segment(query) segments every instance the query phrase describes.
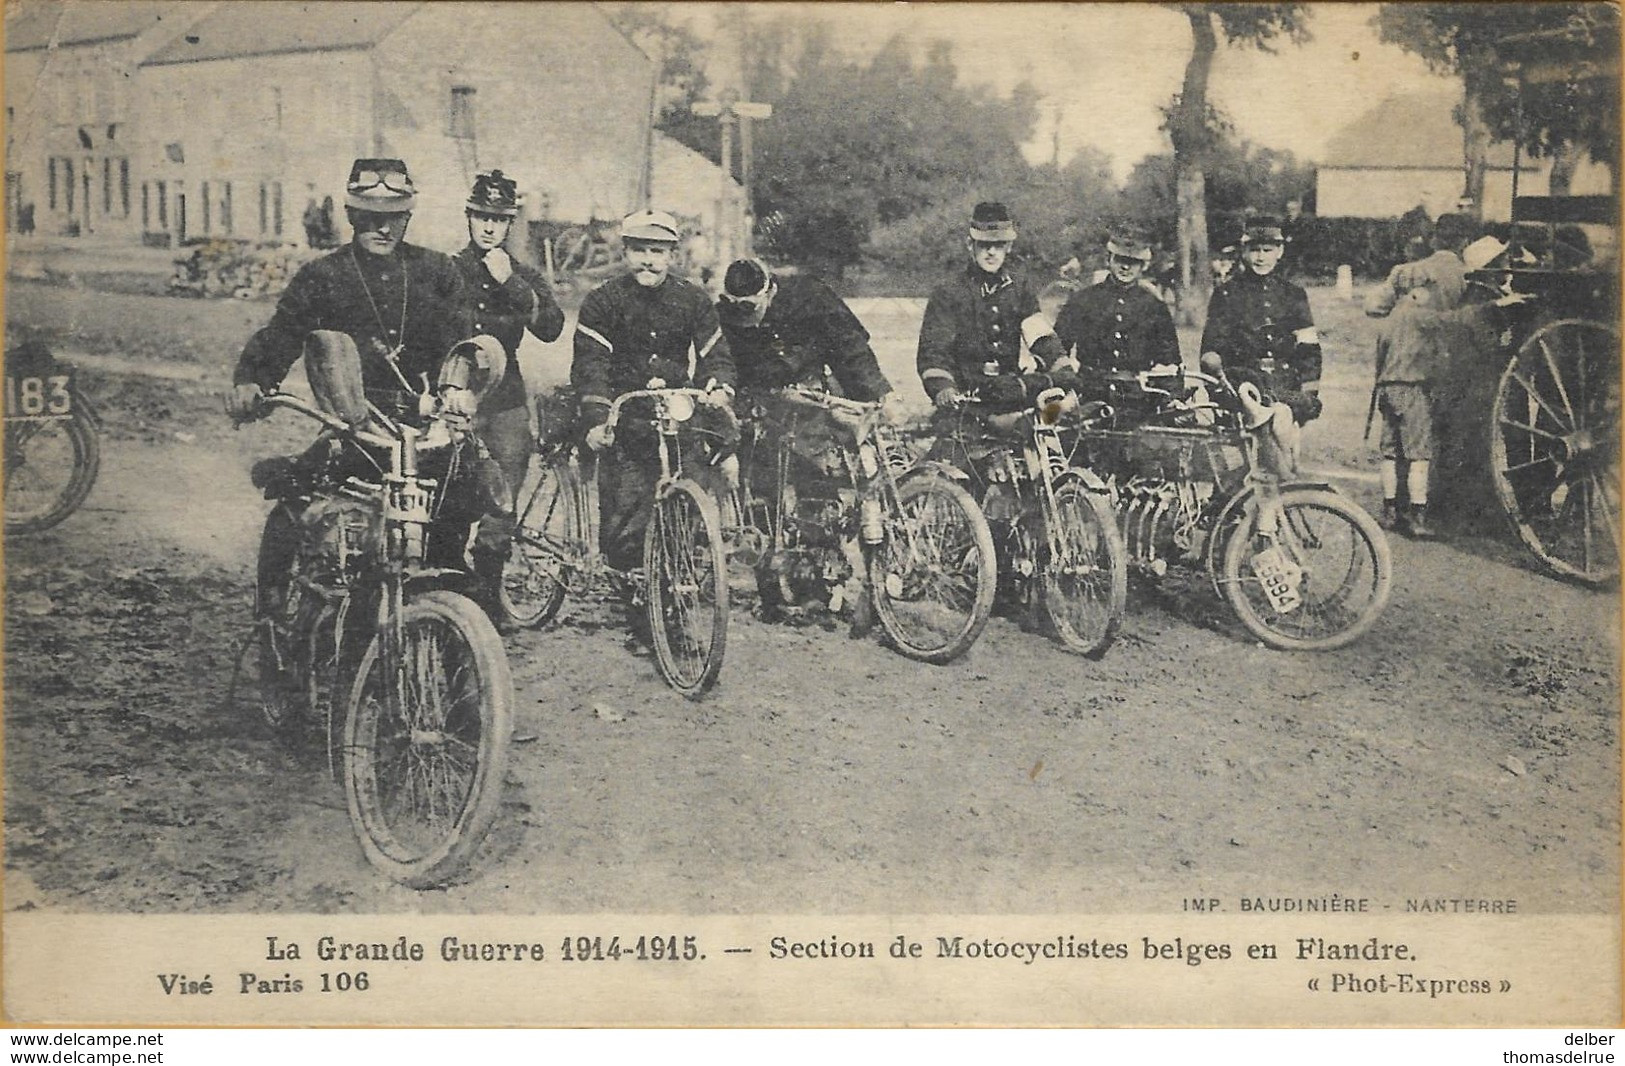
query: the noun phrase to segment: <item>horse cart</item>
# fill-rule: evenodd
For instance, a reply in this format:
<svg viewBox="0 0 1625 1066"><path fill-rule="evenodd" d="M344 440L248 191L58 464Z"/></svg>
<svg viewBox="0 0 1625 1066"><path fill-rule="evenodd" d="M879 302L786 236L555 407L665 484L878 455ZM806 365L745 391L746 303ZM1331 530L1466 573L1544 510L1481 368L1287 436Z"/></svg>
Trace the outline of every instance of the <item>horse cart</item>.
<svg viewBox="0 0 1625 1066"><path fill-rule="evenodd" d="M1616 226L1618 202L1607 196L1541 197L1514 197L1512 238L1505 253L1490 266L1471 275L1476 288L1488 294L1526 297L1512 308L1495 342L1471 361L1490 360L1490 366L1467 366L1463 372L1496 381L1484 443L1494 494L1521 542L1553 573L1589 585L1608 585L1618 579L1620 562L1620 392L1619 276L1616 262L1603 263L1587 245L1583 226Z"/></svg>

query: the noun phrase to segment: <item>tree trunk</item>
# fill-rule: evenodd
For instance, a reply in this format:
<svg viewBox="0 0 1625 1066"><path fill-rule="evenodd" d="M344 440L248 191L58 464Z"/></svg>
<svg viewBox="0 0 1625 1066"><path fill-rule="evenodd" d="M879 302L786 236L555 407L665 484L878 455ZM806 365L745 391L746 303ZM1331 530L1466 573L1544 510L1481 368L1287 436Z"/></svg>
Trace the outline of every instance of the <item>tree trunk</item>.
<svg viewBox="0 0 1625 1066"><path fill-rule="evenodd" d="M1582 148L1573 141L1565 141L1559 147L1552 157L1548 193L1552 196L1570 196L1573 177L1582 157Z"/></svg>
<svg viewBox="0 0 1625 1066"><path fill-rule="evenodd" d="M1483 221L1486 206L1484 202L1488 151L1490 140L1489 132L1484 120L1478 98L1470 92L1464 96L1462 122L1464 133L1464 162L1465 174L1464 195L1470 202L1469 210L1475 219Z"/></svg>
<svg viewBox="0 0 1625 1066"><path fill-rule="evenodd" d="M1170 117L1169 130L1177 165L1176 203L1178 211L1177 230L1177 254L1180 279L1179 319L1186 325L1197 325L1202 321L1211 289L1211 274L1209 270L1205 202L1205 167L1213 133L1208 127L1207 89L1218 42L1211 11L1205 6L1192 5L1183 9L1192 29L1193 50L1185 72L1180 97Z"/></svg>

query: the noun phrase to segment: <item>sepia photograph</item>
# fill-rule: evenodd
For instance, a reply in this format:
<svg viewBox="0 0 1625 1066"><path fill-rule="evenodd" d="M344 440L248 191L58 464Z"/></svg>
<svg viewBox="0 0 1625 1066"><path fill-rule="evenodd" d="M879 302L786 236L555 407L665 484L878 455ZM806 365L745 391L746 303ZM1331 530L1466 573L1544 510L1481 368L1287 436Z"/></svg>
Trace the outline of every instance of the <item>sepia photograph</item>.
<svg viewBox="0 0 1625 1066"><path fill-rule="evenodd" d="M1621 1026L1619 6L1609 3L769 3L7 0L5 11L3 1015L33 1024L953 1026Z"/></svg>

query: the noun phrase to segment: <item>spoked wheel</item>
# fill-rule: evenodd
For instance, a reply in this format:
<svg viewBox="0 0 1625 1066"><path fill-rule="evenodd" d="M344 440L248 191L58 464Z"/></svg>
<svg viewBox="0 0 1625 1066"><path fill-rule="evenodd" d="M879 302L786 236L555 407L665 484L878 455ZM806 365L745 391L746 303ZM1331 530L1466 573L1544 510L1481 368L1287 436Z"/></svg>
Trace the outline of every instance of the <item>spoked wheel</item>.
<svg viewBox="0 0 1625 1066"><path fill-rule="evenodd" d="M978 638L990 616L997 583L997 564L992 535L980 508L966 490L945 478L927 475L907 478L898 485L897 513L886 516L884 540L871 550L870 577L874 608L879 622L896 649L909 658L932 663L947 663L964 653Z"/></svg>
<svg viewBox="0 0 1625 1066"><path fill-rule="evenodd" d="M554 619L566 595L565 577L572 530L580 527L574 513L576 479L580 476L564 454L549 462L536 464L538 480L517 520L509 552L498 585L497 612L503 622L520 627L536 627Z"/></svg>
<svg viewBox="0 0 1625 1066"><path fill-rule="evenodd" d="M99 467L99 438L94 424L80 410L66 417L6 420L4 440L4 529L11 534L38 533L63 521L83 502L93 486Z"/></svg>
<svg viewBox="0 0 1625 1066"><path fill-rule="evenodd" d="M725 552L713 499L691 480L679 479L656 500L645 536L644 564L648 582L648 616L654 650L661 674L672 688L691 699L698 699L714 684L721 669L727 636L728 582Z"/></svg>
<svg viewBox="0 0 1625 1066"><path fill-rule="evenodd" d="M1221 583L1226 600L1249 632L1270 647L1287 650L1330 650L1348 645L1368 631L1385 608L1391 591L1392 563L1387 539L1371 515L1334 492L1319 489L1288 489L1282 492L1274 537L1261 528L1259 508L1251 507L1224 549Z"/></svg>
<svg viewBox="0 0 1625 1066"><path fill-rule="evenodd" d="M349 696L345 735L344 777L349 812L368 861L393 879L414 888L434 887L459 873L480 846L497 814L512 727L513 684L499 635L485 614L467 597L436 590L415 598L400 611L398 656L386 651L384 634L376 636L360 661Z"/></svg>
<svg viewBox="0 0 1625 1066"><path fill-rule="evenodd" d="M255 647L261 714L267 725L279 733L287 732L305 713L307 693L301 683L301 661L305 650L296 636L295 604L291 600L297 563L298 522L286 504L278 504L267 516L260 543L255 594Z"/></svg>
<svg viewBox="0 0 1625 1066"><path fill-rule="evenodd" d="M1562 320L1539 328L1520 348L1502 374L1495 400L1489 445L1492 471L1499 499L1522 542L1552 571L1587 584L1606 585L1619 577L1619 434L1620 430L1619 335L1612 327L1596 321Z"/></svg>
<svg viewBox="0 0 1625 1066"><path fill-rule="evenodd" d="M1093 658L1102 656L1115 638L1126 609L1127 586L1126 549L1108 495L1091 490L1074 476L1060 482L1054 489L1056 507L1054 536L1044 538L1040 568L1040 590L1045 609L1057 639L1067 650Z"/></svg>

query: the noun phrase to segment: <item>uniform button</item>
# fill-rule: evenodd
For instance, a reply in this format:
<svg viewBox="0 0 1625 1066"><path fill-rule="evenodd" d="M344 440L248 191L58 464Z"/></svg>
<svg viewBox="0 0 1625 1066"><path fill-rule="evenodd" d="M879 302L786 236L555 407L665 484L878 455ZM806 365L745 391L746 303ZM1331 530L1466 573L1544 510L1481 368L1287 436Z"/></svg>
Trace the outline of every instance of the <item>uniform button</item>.
<svg viewBox="0 0 1625 1066"><path fill-rule="evenodd" d="M386 281L390 280L390 276L387 272L383 272L380 276L381 280Z"/></svg>
<svg viewBox="0 0 1625 1066"><path fill-rule="evenodd" d="M1114 339L1119 340L1123 340L1123 334L1120 332L1114 332Z"/></svg>
<svg viewBox="0 0 1625 1066"><path fill-rule="evenodd" d="M483 302L479 302L477 305L478 309L482 310L486 309L486 304Z"/></svg>
<svg viewBox="0 0 1625 1066"><path fill-rule="evenodd" d="M397 331L392 328L387 331L388 335L392 337L396 335Z"/></svg>
<svg viewBox="0 0 1625 1066"><path fill-rule="evenodd" d="M995 323L991 325L992 331L996 333L1000 331L1000 324Z"/></svg>

